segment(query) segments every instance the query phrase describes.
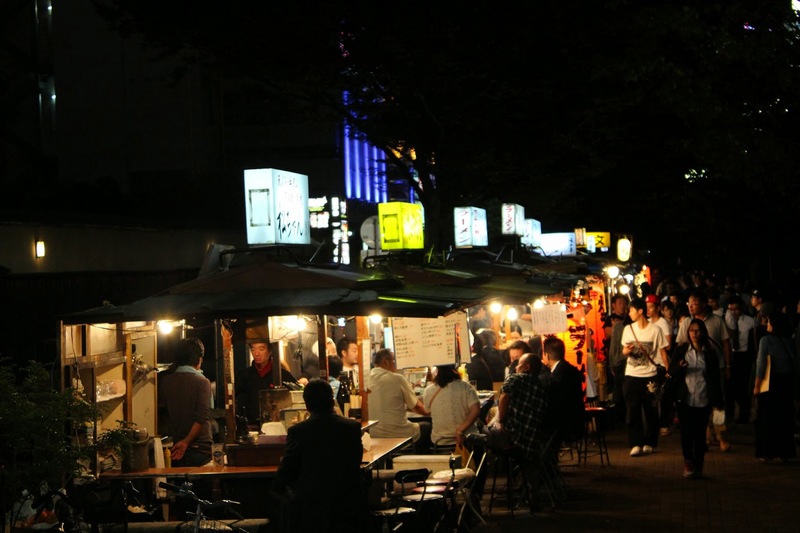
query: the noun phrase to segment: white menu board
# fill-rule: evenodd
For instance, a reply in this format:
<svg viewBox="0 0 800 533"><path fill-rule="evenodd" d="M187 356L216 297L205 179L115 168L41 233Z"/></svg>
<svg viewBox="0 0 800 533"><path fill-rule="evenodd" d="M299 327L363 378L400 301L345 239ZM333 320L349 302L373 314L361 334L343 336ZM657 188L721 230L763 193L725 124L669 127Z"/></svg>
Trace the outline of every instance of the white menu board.
<svg viewBox="0 0 800 533"><path fill-rule="evenodd" d="M466 312L458 312L445 317L431 318L420 318L400 317L392 319L392 327L394 350L398 369L449 364L455 364L458 350L461 361L469 361L470 351Z"/></svg>
<svg viewBox="0 0 800 533"><path fill-rule="evenodd" d="M538 309L533 309L531 314L532 318L533 333L536 335L542 335L558 333L566 331L568 326L567 321L567 314L561 304L550 304Z"/></svg>

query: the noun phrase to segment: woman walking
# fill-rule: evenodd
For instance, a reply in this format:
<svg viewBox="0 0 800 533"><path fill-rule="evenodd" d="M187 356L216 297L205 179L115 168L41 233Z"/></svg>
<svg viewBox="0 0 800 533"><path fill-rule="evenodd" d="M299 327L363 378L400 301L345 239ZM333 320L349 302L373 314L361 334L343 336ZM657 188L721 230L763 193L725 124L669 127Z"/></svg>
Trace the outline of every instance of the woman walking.
<svg viewBox="0 0 800 533"><path fill-rule="evenodd" d="M720 371L717 353L711 345L705 323L702 319L691 319L688 329L689 342L678 346L670 359L669 373L676 381L676 409L680 425L682 451L684 459L683 476L688 479L702 478L703 473L704 458L706 451L706 432L712 407L724 408L720 377Z"/></svg>
<svg viewBox="0 0 800 533"><path fill-rule="evenodd" d="M756 374L754 392L757 398L757 417L755 423L756 436L755 445L755 456L764 463L776 458L780 463L797 456L794 437L794 405L795 355L790 336L789 321L785 313L773 312L767 320L767 334L760 339L756 364ZM769 357L769 379L768 391L761 392L768 368Z"/></svg>

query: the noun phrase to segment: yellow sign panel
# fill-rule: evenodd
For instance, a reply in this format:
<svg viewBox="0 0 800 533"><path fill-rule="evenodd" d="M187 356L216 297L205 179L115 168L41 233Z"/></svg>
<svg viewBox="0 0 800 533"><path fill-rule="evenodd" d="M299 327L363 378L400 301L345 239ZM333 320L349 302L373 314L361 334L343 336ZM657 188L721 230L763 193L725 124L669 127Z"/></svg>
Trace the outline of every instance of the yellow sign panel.
<svg viewBox="0 0 800 533"><path fill-rule="evenodd" d="M611 245L611 232L595 232L585 231L586 243L590 237L594 237L594 246L597 251L607 251Z"/></svg>
<svg viewBox="0 0 800 533"><path fill-rule="evenodd" d="M378 203L378 217L381 236L381 249L386 250L413 249L424 249L424 221L422 205L402 202Z"/></svg>

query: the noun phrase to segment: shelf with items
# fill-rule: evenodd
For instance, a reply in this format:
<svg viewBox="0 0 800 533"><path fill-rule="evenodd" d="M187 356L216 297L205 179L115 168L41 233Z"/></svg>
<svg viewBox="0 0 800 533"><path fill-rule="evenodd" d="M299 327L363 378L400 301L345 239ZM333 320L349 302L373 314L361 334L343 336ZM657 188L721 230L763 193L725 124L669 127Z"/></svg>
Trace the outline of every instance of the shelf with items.
<svg viewBox="0 0 800 533"><path fill-rule="evenodd" d="M62 325L61 357L64 387L73 387L81 391L86 401L96 405L100 414L94 429L95 438L104 431L115 428L120 420L132 423L141 428L157 428L156 389L155 377L157 341L154 323L146 322L129 322L117 324L88 324Z"/></svg>

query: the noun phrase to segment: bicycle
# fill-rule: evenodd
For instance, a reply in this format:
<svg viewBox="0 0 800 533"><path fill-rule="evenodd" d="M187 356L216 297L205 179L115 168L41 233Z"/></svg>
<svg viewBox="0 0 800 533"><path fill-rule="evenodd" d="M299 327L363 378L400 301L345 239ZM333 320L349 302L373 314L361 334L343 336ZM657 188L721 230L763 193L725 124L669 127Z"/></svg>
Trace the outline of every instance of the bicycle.
<svg viewBox="0 0 800 533"><path fill-rule="evenodd" d="M186 512L190 519L178 525L176 529L177 533L248 533L246 529L236 526L238 522L244 520L243 516L233 509L234 504L239 506L239 502L228 500L221 500L213 502L199 498L192 490L192 483L188 481L179 486L164 482L158 482L160 487L172 492L176 497L188 499L195 504L195 512ZM234 519L228 521L220 519L207 518L206 513L213 510L221 510L234 516Z"/></svg>

